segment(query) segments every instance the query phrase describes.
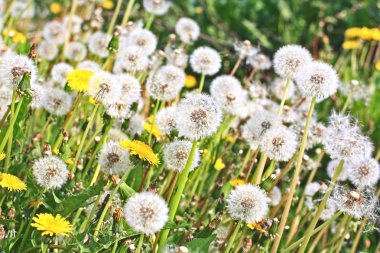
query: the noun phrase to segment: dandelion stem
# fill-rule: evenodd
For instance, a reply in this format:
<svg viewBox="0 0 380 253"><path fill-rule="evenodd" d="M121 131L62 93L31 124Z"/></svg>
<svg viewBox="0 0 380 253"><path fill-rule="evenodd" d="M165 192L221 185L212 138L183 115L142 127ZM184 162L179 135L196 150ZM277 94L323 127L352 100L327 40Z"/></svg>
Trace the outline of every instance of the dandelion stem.
<svg viewBox="0 0 380 253"><path fill-rule="evenodd" d="M113 31L117 18L120 12L121 7L123 0L118 0L116 6L115 10L108 28L107 33L109 35L111 35Z"/></svg>
<svg viewBox="0 0 380 253"><path fill-rule="evenodd" d="M323 229L327 227L342 214L341 210L340 212L338 212L332 217L328 220L323 223L318 227L312 231L312 235L314 235ZM286 253L291 251L298 247L299 244L301 244L304 238L305 237L303 237L298 240L285 249L280 252L285 253Z"/></svg>
<svg viewBox="0 0 380 253"><path fill-rule="evenodd" d="M153 125L154 127L156 115L160 106L161 100L157 100L155 106L153 114L152 122L151 123L151 127L148 139L148 143L150 146L151 142L153 129Z"/></svg>
<svg viewBox="0 0 380 253"><path fill-rule="evenodd" d="M252 184L260 184L262 175L263 173L264 168L266 163L267 157L264 153L261 153L260 156L259 162L257 166L253 176L251 180Z"/></svg>
<svg viewBox="0 0 380 253"><path fill-rule="evenodd" d="M123 27L127 24L133 7L135 0L129 0L128 3L127 7L122 20L121 26L123 26Z"/></svg>
<svg viewBox="0 0 380 253"><path fill-rule="evenodd" d="M307 229L305 233L305 236L300 249L299 253L303 253L305 250L310 239L312 235L313 230L317 223L321 214L324 209L328 199L330 196L333 188L342 170L344 162L344 160L341 160L338 166L335 171L331 181L327 190L321 202L318 207L317 212L314 214L313 219L311 223Z"/></svg>
<svg viewBox="0 0 380 253"><path fill-rule="evenodd" d="M225 251L225 253L229 253L232 247L238 232L240 227L242 223L242 220L239 220L230 239L228 243L227 247Z"/></svg>
<svg viewBox="0 0 380 253"><path fill-rule="evenodd" d="M199 88L199 93L201 93L203 89L205 80L205 74L202 74L201 76Z"/></svg>
<svg viewBox="0 0 380 253"><path fill-rule="evenodd" d="M316 100L314 97L311 102L306 123L305 126L303 135L298 155L296 168L294 174L289 191L289 192L281 220L279 225L274 243L271 250L271 253L277 252L283 233L287 220L292 202L292 201L297 184L298 184L299 176L301 169L302 161L304 153L306 146L307 139L309 127Z"/></svg>
<svg viewBox="0 0 380 253"><path fill-rule="evenodd" d="M352 218L348 215L346 213L344 219L343 224L345 224L345 226L343 232L343 233L340 238L338 242L337 247L335 252L337 253L341 252L341 250L345 237L345 236L347 233L348 232L351 219ZM340 232L338 231L337 231L338 233Z"/></svg>
<svg viewBox="0 0 380 253"><path fill-rule="evenodd" d="M234 66L232 70L231 71L230 76L234 76L239 67L242 60L242 57L239 57Z"/></svg>
<svg viewBox="0 0 380 253"><path fill-rule="evenodd" d="M263 180L267 179L274 171L276 167L276 162L275 160L271 160L270 164L268 168L264 174L263 176Z"/></svg>
<svg viewBox="0 0 380 253"><path fill-rule="evenodd" d="M155 17L156 16L152 13L151 15L150 13L148 20L146 24L145 29L150 30L152 24Z"/></svg>
<svg viewBox="0 0 380 253"><path fill-rule="evenodd" d="M96 104L93 110L89 120L87 123L86 129L85 130L83 134L77 151L74 162L71 168L71 173L74 174L76 170L76 166L79 159L85 142L89 131L92 125L92 123L96 115L100 105L99 103L97 104Z"/></svg>
<svg viewBox="0 0 380 253"><path fill-rule="evenodd" d="M62 61L64 61L65 57L65 53L69 42L70 41L70 37L72 28L73 21L73 17L77 8L78 0L72 0L71 4L71 8L69 16L68 23L65 35L65 39L62 51L61 60Z"/></svg>
<svg viewBox="0 0 380 253"><path fill-rule="evenodd" d="M140 253L141 251L144 239L144 234L140 234L140 235L137 248L136 251L136 253Z"/></svg>
<svg viewBox="0 0 380 253"><path fill-rule="evenodd" d="M286 80L285 88L281 102L280 107L278 111L278 115L280 116L282 114L284 107L287 96L289 90L290 84L290 80L289 76Z"/></svg>
<svg viewBox="0 0 380 253"><path fill-rule="evenodd" d="M364 227L367 221L367 218L364 218L361 222L360 226L356 232L354 233L356 234L351 248L350 251L350 253L354 253L357 252L356 250L360 240L362 233L364 229Z"/></svg>
<svg viewBox="0 0 380 253"><path fill-rule="evenodd" d="M169 207L170 208L169 215L169 221L173 221L179 205L182 195L184 189L187 181L190 170L194 157L197 145L197 140L193 140L192 147L184 169L182 173L180 174L176 183L177 189L173 197L170 202ZM166 229L161 232L161 233L158 250L159 253L161 253L166 243L168 235L169 235L170 229Z"/></svg>
<svg viewBox="0 0 380 253"><path fill-rule="evenodd" d="M9 167L11 154L13 137L13 126L10 131L10 135L8 139L6 156L5 160L4 171L7 172ZM10 121L12 122L14 119L15 108L15 104L17 96L17 92L15 91L13 91L12 99L11 104L11 108Z"/></svg>

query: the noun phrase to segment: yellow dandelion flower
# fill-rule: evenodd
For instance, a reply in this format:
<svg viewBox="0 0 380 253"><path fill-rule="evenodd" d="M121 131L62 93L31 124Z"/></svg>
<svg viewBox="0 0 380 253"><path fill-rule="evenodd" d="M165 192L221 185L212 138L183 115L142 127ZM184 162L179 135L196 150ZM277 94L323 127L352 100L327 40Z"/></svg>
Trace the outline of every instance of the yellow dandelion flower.
<svg viewBox="0 0 380 253"><path fill-rule="evenodd" d="M192 75L186 75L185 83L185 87L187 88L191 88L195 87L197 83L197 79Z"/></svg>
<svg viewBox="0 0 380 253"><path fill-rule="evenodd" d="M243 179L235 178L237 179L232 179L230 182L231 186L235 187L239 185L242 185L246 183L244 179Z"/></svg>
<svg viewBox="0 0 380 253"><path fill-rule="evenodd" d="M41 235L50 235L48 236L60 235L67 236L71 234L73 229L72 226L65 218L61 217L58 213L55 217L51 214L47 213L40 213L42 214L37 214L37 216L32 218L35 223L30 224L33 228L34 226L37 230L44 231Z"/></svg>
<svg viewBox="0 0 380 253"><path fill-rule="evenodd" d="M342 45L343 48L346 49L355 49L360 48L360 43L359 41L351 40L347 40L349 41L345 41Z"/></svg>
<svg viewBox="0 0 380 253"><path fill-rule="evenodd" d="M348 28L345 32L345 37L350 38L352 38L359 37L361 32L361 28L357 27L351 27L353 28Z"/></svg>
<svg viewBox="0 0 380 253"><path fill-rule="evenodd" d="M62 10L62 6L61 4L57 2L53 2L50 6L49 8L52 13L55 14L59 14Z"/></svg>
<svg viewBox="0 0 380 253"><path fill-rule="evenodd" d="M249 223L248 222L247 227L253 230L257 230L263 233L267 233L267 231L262 228L261 224L257 223Z"/></svg>
<svg viewBox="0 0 380 253"><path fill-rule="evenodd" d="M106 0L102 2L102 7L105 9L110 10L108 9L113 9L114 5L113 1L109 0Z"/></svg>
<svg viewBox="0 0 380 253"><path fill-rule="evenodd" d="M198 6L194 8L195 13L198 14L202 14L203 12L203 8L200 6Z"/></svg>
<svg viewBox="0 0 380 253"><path fill-rule="evenodd" d="M25 183L17 177L13 175L5 173L0 173L0 186L4 188L6 188L10 191L15 191L26 190L27 187Z"/></svg>
<svg viewBox="0 0 380 253"><path fill-rule="evenodd" d="M149 133L156 137L157 138L161 138L163 135L157 127L156 125L153 125L147 122L146 121L143 125L144 129Z"/></svg>
<svg viewBox="0 0 380 253"><path fill-rule="evenodd" d="M223 158L218 158L215 163L214 166L215 169L219 171L220 170L224 169L225 167L225 165L222 159Z"/></svg>
<svg viewBox="0 0 380 253"><path fill-rule="evenodd" d="M59 154L59 149L57 148L56 147L53 151L53 152L55 155Z"/></svg>
<svg viewBox="0 0 380 253"><path fill-rule="evenodd" d="M371 30L370 28L371 39L373 40L380 41L380 29L378 28L372 28Z"/></svg>
<svg viewBox="0 0 380 253"><path fill-rule="evenodd" d="M4 158L5 160L6 155L3 151L0 155L0 160L1 162Z"/></svg>
<svg viewBox="0 0 380 253"><path fill-rule="evenodd" d="M97 100L92 97L90 95L88 100L91 104L95 105L99 102L95 101Z"/></svg>
<svg viewBox="0 0 380 253"><path fill-rule="evenodd" d="M227 142L233 143L231 142L235 142L235 140L233 136L229 135L224 135L226 136L222 136L224 137L222 138L227 140Z"/></svg>
<svg viewBox="0 0 380 253"><path fill-rule="evenodd" d="M376 70L380 71L380 60L378 60L375 65Z"/></svg>
<svg viewBox="0 0 380 253"><path fill-rule="evenodd" d="M94 74L92 71L86 70L72 70L68 75L66 79L68 83L68 86L73 90L80 92L86 92L88 89L88 83L90 79L93 75Z"/></svg>
<svg viewBox="0 0 380 253"><path fill-rule="evenodd" d="M73 165L74 162L72 158L69 158L65 160L65 163L69 165Z"/></svg>
<svg viewBox="0 0 380 253"><path fill-rule="evenodd" d="M24 34L17 32L16 32L14 36L12 38L13 42L23 44L25 43L27 39L26 38Z"/></svg>
<svg viewBox="0 0 380 253"><path fill-rule="evenodd" d="M133 155L138 155L140 159L147 160L150 164L157 165L160 163L158 156L155 154L151 147L146 144L143 142L136 140L131 141L129 140L125 140L120 142L120 144L123 148L131 150L130 154Z"/></svg>

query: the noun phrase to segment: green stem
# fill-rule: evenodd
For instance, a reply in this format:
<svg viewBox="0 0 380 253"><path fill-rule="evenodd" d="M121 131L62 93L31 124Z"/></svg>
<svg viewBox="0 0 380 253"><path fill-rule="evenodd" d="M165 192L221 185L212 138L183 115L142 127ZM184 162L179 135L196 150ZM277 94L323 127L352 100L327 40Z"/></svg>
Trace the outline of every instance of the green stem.
<svg viewBox="0 0 380 253"><path fill-rule="evenodd" d="M198 92L199 91L200 94L203 90L205 79L205 74L202 74L201 77L199 88Z"/></svg>
<svg viewBox="0 0 380 253"><path fill-rule="evenodd" d="M73 20L73 17L77 8L78 0L72 0L71 4L71 8L69 16L68 23L65 35L65 39L62 51L61 60L64 61L65 57L65 53L69 42L70 40L71 33Z"/></svg>
<svg viewBox="0 0 380 253"><path fill-rule="evenodd" d="M79 229L79 233L83 233L87 228L87 226L90 220L91 220L95 213L98 205L102 196L102 194L99 194L97 197L96 201L94 202L93 206L89 215L85 217L85 219L82 223Z"/></svg>
<svg viewBox="0 0 380 253"><path fill-rule="evenodd" d="M150 30L152 24L155 17L155 16L152 12L149 16L148 20L146 24L145 29Z"/></svg>
<svg viewBox="0 0 380 253"><path fill-rule="evenodd" d="M312 235L314 235L323 229L327 227L336 219L342 214L341 210L339 213L338 211L335 215L315 229L313 230ZM291 251L297 248L299 244L301 244L304 238L305 237L303 237L298 240L285 249L280 252L285 253L286 253Z"/></svg>
<svg viewBox="0 0 380 253"><path fill-rule="evenodd" d="M179 205L188 177L190 170L194 157L197 145L197 140L193 140L192 146L185 168L181 174L180 174L176 183L177 189L174 196L173 197L170 202L169 209L170 207L169 216L169 221L173 221ZM161 233L158 250L159 253L161 253L166 243L168 235L169 235L170 229L166 229L161 232Z"/></svg>
<svg viewBox="0 0 380 253"><path fill-rule="evenodd" d="M161 100L157 100L155 106L153 114L153 118L151 124L151 130L149 134L148 141L149 146L151 143L153 128L155 121L156 115L160 106Z"/></svg>
<svg viewBox="0 0 380 253"><path fill-rule="evenodd" d="M271 176L274 171L276 167L276 162L275 160L271 160L270 164L267 170L266 171L263 176L263 181L269 177L270 176Z"/></svg>
<svg viewBox="0 0 380 253"><path fill-rule="evenodd" d="M92 123L94 119L99 108L100 104L96 104L93 110L89 120L87 124L86 128L83 134L77 151L74 162L71 168L71 173L74 174L76 170L76 166L79 159L85 142L89 131L92 125Z"/></svg>
<svg viewBox="0 0 380 253"><path fill-rule="evenodd" d="M349 104L350 104L352 99L351 100L351 95L349 95L346 100L342 108L341 113L344 114L348 108Z"/></svg>
<svg viewBox="0 0 380 253"><path fill-rule="evenodd" d="M300 145L300 149L298 154L297 163L294 174L291 184L283 213L277 232L272 249L271 248L271 253L276 253L278 249L283 233L287 220L295 191L299 179L299 175L301 170L302 161L306 145L309 128L310 123L316 100L314 97L311 102L306 123L305 126L303 135L302 140Z"/></svg>
<svg viewBox="0 0 380 253"><path fill-rule="evenodd" d="M5 161L4 168L4 172L7 172L10 164L10 160L12 148L13 136L13 128L12 126L10 133L10 135L8 139L6 156ZM13 121L15 110L15 104L17 96L17 92L15 91L13 91L12 99L11 104L11 108L10 121Z"/></svg>
<svg viewBox="0 0 380 253"><path fill-rule="evenodd" d="M281 102L280 107L278 111L278 115L281 115L282 114L285 103L289 89L290 85L290 79L289 76L286 80L285 88Z"/></svg>
<svg viewBox="0 0 380 253"><path fill-rule="evenodd" d="M124 174L117 185L116 185L109 198L102 212L95 229L94 235L95 239L98 235L100 231L101 226L106 215L108 211L110 205L119 188L121 185L126 179L129 174L129 168L126 170Z"/></svg>
<svg viewBox="0 0 380 253"><path fill-rule="evenodd" d="M140 235L137 248L136 251L136 253L140 253L141 251L144 239L144 234L140 234Z"/></svg>
<svg viewBox="0 0 380 253"><path fill-rule="evenodd" d="M132 10L135 0L129 0L128 3L126 10L124 14L123 19L121 25L121 26L125 27L124 26L127 24Z"/></svg>
<svg viewBox="0 0 380 253"><path fill-rule="evenodd" d="M351 219L351 217L350 216L346 214L344 218L345 227L342 235L341 236L340 240L338 242L336 252L337 253L342 252L340 251L344 242L345 236L347 233L348 232ZM337 231L338 233L341 231Z"/></svg>
<svg viewBox="0 0 380 253"><path fill-rule="evenodd" d="M367 218L364 218L361 222L360 226L356 232L354 233L356 234L351 249L350 248L350 253L354 253L357 252L356 250L360 240L362 233L364 229L364 227L367 221Z"/></svg>
<svg viewBox="0 0 380 253"><path fill-rule="evenodd" d="M302 243L299 253L303 253L305 250L312 235L313 230L317 223L321 214L324 209L328 199L330 196L333 188L342 170L344 162L344 160L341 160L338 166L335 171L331 181L327 190L321 202L318 207L316 214L314 214L313 219L311 223L305 233L305 237Z"/></svg>
<svg viewBox="0 0 380 253"><path fill-rule="evenodd" d="M10 121L9 125L2 141L0 145L0 154L2 153L7 142L7 141L11 134L13 129L13 127L20 111L24 98L25 97L21 96L16 108L14 116Z"/></svg>
<svg viewBox="0 0 380 253"><path fill-rule="evenodd" d="M227 247L225 251L225 253L229 253L232 247L238 232L240 227L242 223L242 220L239 220L229 241Z"/></svg>
<svg viewBox="0 0 380 253"><path fill-rule="evenodd" d="M111 35L113 31L117 18L120 12L121 7L123 0L118 0L116 6L115 10L108 28L107 33L109 35Z"/></svg>
<svg viewBox="0 0 380 253"><path fill-rule="evenodd" d="M266 163L267 157L264 153L261 153L260 156L259 162L257 166L253 176L251 180L251 183L256 185L260 184L264 168Z"/></svg>

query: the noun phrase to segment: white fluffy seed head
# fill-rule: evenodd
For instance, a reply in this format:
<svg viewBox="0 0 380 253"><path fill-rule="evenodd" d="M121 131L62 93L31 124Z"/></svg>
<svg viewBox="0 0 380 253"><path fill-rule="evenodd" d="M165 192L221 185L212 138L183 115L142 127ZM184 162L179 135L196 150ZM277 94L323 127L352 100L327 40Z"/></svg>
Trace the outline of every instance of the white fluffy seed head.
<svg viewBox="0 0 380 253"><path fill-rule="evenodd" d="M279 187L275 186L271 191L268 196L270 199L271 200L270 203L272 206L277 206L279 204L282 197L282 195L281 191Z"/></svg>
<svg viewBox="0 0 380 253"><path fill-rule="evenodd" d="M248 57L247 58L247 64L251 65L254 69L263 70L271 69L272 63L269 57L261 53L257 53L259 54L252 55Z"/></svg>
<svg viewBox="0 0 380 253"><path fill-rule="evenodd" d="M307 196L311 197L315 195L321 188L321 185L317 182L312 182L308 184L305 187L304 194Z"/></svg>
<svg viewBox="0 0 380 253"><path fill-rule="evenodd" d="M54 115L61 116L62 116L68 113L72 105L72 96L61 89L57 88L49 88L46 92L43 106L45 110Z"/></svg>
<svg viewBox="0 0 380 253"><path fill-rule="evenodd" d="M215 133L219 126L222 119L222 114L220 109L211 96L204 94L188 94L184 99L183 98L177 108L178 116L176 120L176 124L180 135L192 140L198 140L202 138L207 137Z"/></svg>
<svg viewBox="0 0 380 253"><path fill-rule="evenodd" d="M333 190L331 198L332 203L336 206L337 210L342 211L353 217L357 219L364 217L372 218L376 217L376 211L378 199L374 192L372 188L366 188L362 190L354 189L347 188L340 185L336 185Z"/></svg>
<svg viewBox="0 0 380 253"><path fill-rule="evenodd" d="M101 71L101 68L99 64L93 61L87 60L86 60L82 62L77 65L77 69L88 70L95 72L99 71L100 69Z"/></svg>
<svg viewBox="0 0 380 253"><path fill-rule="evenodd" d="M248 58L256 56L260 50L258 47L254 47L251 43L250 41L246 40L244 41L235 41L235 43L233 45L236 52L239 58L244 59L244 58Z"/></svg>
<svg viewBox="0 0 380 253"><path fill-rule="evenodd" d="M143 233L147 235L151 235L161 230L165 225L168 220L168 215L169 209L165 201L162 197L157 194L150 192L140 192L129 198L125 205L124 210L124 215L125 219L129 226L131 226L134 231Z"/></svg>
<svg viewBox="0 0 380 253"><path fill-rule="evenodd" d="M251 116L253 117L247 121L243 127L242 131L242 135L244 139L249 143L251 150L256 150L258 147L262 137L266 132L275 127L276 127L282 124L278 119L277 115L271 112L264 110L260 110Z"/></svg>
<svg viewBox="0 0 380 253"><path fill-rule="evenodd" d="M45 88L38 84L32 84L29 92L32 99L32 102L30 103L30 107L34 109L37 109L43 107L45 103L46 97L46 88Z"/></svg>
<svg viewBox="0 0 380 253"><path fill-rule="evenodd" d="M86 58L87 54L87 49L84 44L80 42L74 41L75 42L70 42L67 46L65 53L65 57L70 60L77 62L81 62L82 61Z"/></svg>
<svg viewBox="0 0 380 253"><path fill-rule="evenodd" d="M98 159L101 167L102 172L108 175L120 175L124 174L126 170L129 170L131 165L129 151L121 147L118 142L114 141L110 141L103 145L100 151Z"/></svg>
<svg viewBox="0 0 380 253"><path fill-rule="evenodd" d="M125 103L130 104L137 102L141 97L141 86L138 80L133 76L129 74L121 74L116 76L119 81L121 84L121 89L122 95L121 93L121 98Z"/></svg>
<svg viewBox="0 0 380 253"><path fill-rule="evenodd" d="M117 74L130 73L134 73L134 72L143 70L147 68L149 63L149 59L147 54L141 49L135 46L129 46L124 49L120 51L117 55L113 69L113 72Z"/></svg>
<svg viewBox="0 0 380 253"><path fill-rule="evenodd" d="M35 161L32 168L34 177L39 185L47 189L60 189L67 182L69 173L66 166L65 162L56 156L51 155L49 156L43 157Z"/></svg>
<svg viewBox="0 0 380 253"><path fill-rule="evenodd" d="M349 162L345 162L343 165L341 172L337 180L340 181L346 181L348 177L349 172L351 168L351 164ZM336 169L338 166L340 162L340 160L338 159L334 159L329 162L327 166L327 173L330 178L332 178Z"/></svg>
<svg viewBox="0 0 380 253"><path fill-rule="evenodd" d="M194 50L190 57L190 64L194 72L207 75L213 75L217 73L220 69L221 67L221 58L218 52L212 48L203 46L198 48Z"/></svg>
<svg viewBox="0 0 380 253"><path fill-rule="evenodd" d="M271 86L271 90L277 99L281 100L283 97L286 86L286 79L278 78L277 78L272 82ZM293 81L291 80L289 80L289 86L287 94L286 99L290 99L294 97L295 93L295 86Z"/></svg>
<svg viewBox="0 0 380 253"><path fill-rule="evenodd" d="M167 135L171 133L172 131L176 129L176 124L177 110L175 106L169 106L171 107L166 107L160 110L157 114L155 118L155 123L157 127L162 133Z"/></svg>
<svg viewBox="0 0 380 253"><path fill-rule="evenodd" d="M170 47L168 47L165 51L166 61L167 59L168 64L170 64L181 68L184 69L186 68L189 56L186 53L184 49L180 48L173 49Z"/></svg>
<svg viewBox="0 0 380 253"><path fill-rule="evenodd" d="M106 113L110 116L117 119L121 120L125 120L125 119L130 117L130 112L131 104L119 98L117 101L110 104L105 105Z"/></svg>
<svg viewBox="0 0 380 253"><path fill-rule="evenodd" d="M174 99L178 96L180 91L184 85L186 77L185 72L181 69L175 66L171 65L167 65L162 67L153 75L148 79L147 84L147 88L148 94L152 97L157 100L169 101Z"/></svg>
<svg viewBox="0 0 380 253"><path fill-rule="evenodd" d="M56 63L52 68L51 73L51 77L53 81L53 82L58 84L62 87L64 87L67 81L66 80L67 75L72 71L73 71L73 67L70 65L66 63Z"/></svg>
<svg viewBox="0 0 380 253"><path fill-rule="evenodd" d="M90 78L88 88L88 94L98 101L99 101L105 105L111 105L120 98L121 94L121 89L122 89L121 85L116 76L105 71L101 71L96 73Z"/></svg>
<svg viewBox="0 0 380 253"><path fill-rule="evenodd" d="M267 201L267 193L258 186L250 184L246 184L244 185L239 185L234 189L231 192L227 199L227 209L230 215L236 220L241 220L247 223L251 223L252 222L256 223L261 221L265 216L268 212L269 209Z"/></svg>
<svg viewBox="0 0 380 253"><path fill-rule="evenodd" d="M81 27L84 19L79 16L75 15L71 16L72 15L66 15L63 20L63 23L67 29L70 20L71 18L71 33L74 34L78 34L82 32L82 28Z"/></svg>
<svg viewBox="0 0 380 253"><path fill-rule="evenodd" d="M312 61L311 53L306 49L298 45L287 45L282 47L275 53L273 61L274 68L275 72L283 78L293 78L295 74L299 71L301 67Z"/></svg>
<svg viewBox="0 0 380 253"><path fill-rule="evenodd" d="M298 144L298 139L296 134L287 127L282 125L275 127L265 133L262 137L260 144L261 151L271 159L278 161L289 161L292 157L296 151Z"/></svg>
<svg viewBox="0 0 380 253"><path fill-rule="evenodd" d="M159 16L163 15L168 12L168 11L171 6L171 2L167 0L143 0L143 6L146 11L152 14Z"/></svg>
<svg viewBox="0 0 380 253"><path fill-rule="evenodd" d="M141 134L142 131L144 131L144 127L143 126L144 122L144 118L138 114L133 114L135 115L131 116L129 125L128 132L133 136L136 134Z"/></svg>
<svg viewBox="0 0 380 253"><path fill-rule="evenodd" d="M37 52L40 57L46 60L52 60L57 56L58 52L58 48L56 44L45 40L42 40L38 45Z"/></svg>
<svg viewBox="0 0 380 253"><path fill-rule="evenodd" d="M177 22L175 26L175 31L176 33L179 37L181 41L187 44L193 44L198 38L200 34L200 29L198 24L192 19L185 17L181 17Z"/></svg>
<svg viewBox="0 0 380 253"><path fill-rule="evenodd" d="M103 58L107 57L109 55L108 46L111 39L111 36L107 35L107 34L100 31L94 33L89 37L88 41L88 45L89 51L95 55L100 57Z"/></svg>
<svg viewBox="0 0 380 253"><path fill-rule="evenodd" d="M59 45L63 44L65 40L65 34L66 30L65 25L57 21L53 21L46 23L44 27L42 33L43 38L48 41L56 44Z"/></svg>
<svg viewBox="0 0 380 253"><path fill-rule="evenodd" d="M302 95L308 97L314 97L318 102L323 100L332 95L336 92L339 85L339 79L337 74L334 68L330 65L326 63L322 62L310 62L302 67L295 77L298 87Z"/></svg>
<svg viewBox="0 0 380 253"><path fill-rule="evenodd" d="M35 82L37 76L37 70L35 66L32 61L27 56L21 55L9 54L1 59L0 70L0 83L12 89L16 89L18 85L21 81L25 73L31 73L31 83Z"/></svg>
<svg viewBox="0 0 380 253"><path fill-rule="evenodd" d="M348 173L348 177L351 182L356 186L359 188L370 187L376 185L379 179L380 173L380 169L379 164L376 159L370 158L366 158L368 159L364 159L356 161L352 164Z"/></svg>
<svg viewBox="0 0 380 253"><path fill-rule="evenodd" d="M141 49L144 53L148 55L152 54L155 50L157 45L157 39L155 35L150 31L145 29L136 29L129 33L127 39L127 45L130 46L135 46Z"/></svg>
<svg viewBox="0 0 380 253"><path fill-rule="evenodd" d="M163 158L166 164L167 168L167 169L180 172L181 173L185 168L187 161L189 157L192 146L192 143L189 141L184 141L178 140L180 141L176 141L166 144L163 151ZM198 166L200 159L200 155L198 149L196 149L193 160L191 165L190 170L191 171Z"/></svg>
<svg viewBox="0 0 380 253"><path fill-rule="evenodd" d="M214 99L217 104L225 111L233 115L240 115L246 103L247 97L246 91L242 87L238 79L232 76L226 75L222 75L217 77L211 82L210 91L211 95Z"/></svg>

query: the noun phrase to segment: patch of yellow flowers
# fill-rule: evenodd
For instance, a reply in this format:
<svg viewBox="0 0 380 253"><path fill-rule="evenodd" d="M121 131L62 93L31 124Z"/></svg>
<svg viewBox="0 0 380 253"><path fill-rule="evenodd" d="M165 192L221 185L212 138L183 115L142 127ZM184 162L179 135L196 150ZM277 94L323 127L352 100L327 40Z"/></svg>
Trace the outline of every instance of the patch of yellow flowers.
<svg viewBox="0 0 380 253"><path fill-rule="evenodd" d="M363 40L367 40L380 41L380 29L378 28L357 27L353 27L348 29L345 31L345 37L346 39L342 45L343 48L349 50L353 49L357 49L361 47L361 41Z"/></svg>

